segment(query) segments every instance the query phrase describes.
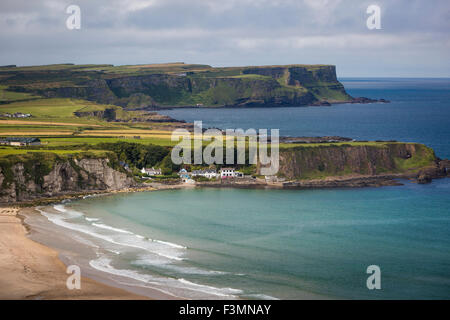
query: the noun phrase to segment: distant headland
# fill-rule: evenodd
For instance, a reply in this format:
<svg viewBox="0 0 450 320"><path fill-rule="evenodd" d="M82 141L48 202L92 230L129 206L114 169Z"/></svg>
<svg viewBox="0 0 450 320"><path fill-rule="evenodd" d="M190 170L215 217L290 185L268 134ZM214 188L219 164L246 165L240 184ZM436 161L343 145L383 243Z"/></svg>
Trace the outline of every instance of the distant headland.
<svg viewBox="0 0 450 320"><path fill-rule="evenodd" d="M345 90L344 86L337 80L336 67L332 65L305 65L301 64L261 66L231 67L212 67L208 65L176 63L119 66L107 65L84 65L64 64L41 66L18 67L14 65L0 67L0 85L7 86L8 91L50 98L70 98L83 99L104 104L111 104L133 110L181 107L240 107L263 106L269 107L284 106L328 106L335 103L360 103L389 102L385 99L375 100L362 97L356 98L350 96Z"/></svg>

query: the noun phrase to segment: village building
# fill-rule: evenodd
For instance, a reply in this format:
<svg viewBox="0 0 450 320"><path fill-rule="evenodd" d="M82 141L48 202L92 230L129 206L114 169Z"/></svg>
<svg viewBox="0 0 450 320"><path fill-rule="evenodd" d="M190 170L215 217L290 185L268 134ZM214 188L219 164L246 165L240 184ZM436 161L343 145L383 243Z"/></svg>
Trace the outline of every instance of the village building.
<svg viewBox="0 0 450 320"><path fill-rule="evenodd" d="M17 112L13 114L9 113L6 113L0 114L0 117L17 118L27 118L32 116L32 115L28 113L26 114L19 112Z"/></svg>
<svg viewBox="0 0 450 320"><path fill-rule="evenodd" d="M20 146L34 146L41 145L41 141L39 138L19 137L7 137L5 138L0 138L0 145Z"/></svg>
<svg viewBox="0 0 450 320"><path fill-rule="evenodd" d="M149 176L162 175L162 170L160 169L156 169L152 167L153 168L143 168L141 169L141 173L149 175Z"/></svg>
<svg viewBox="0 0 450 320"><path fill-rule="evenodd" d="M18 112L17 114L16 112L13 116L13 117L18 118L26 118L31 117L31 114L25 114Z"/></svg>
<svg viewBox="0 0 450 320"><path fill-rule="evenodd" d="M194 176L198 176L205 177L209 179L217 178L218 176L216 170L211 169L208 169L204 170L193 170L191 174L194 178Z"/></svg>
<svg viewBox="0 0 450 320"><path fill-rule="evenodd" d="M178 176L179 175L181 179L190 179L190 175L187 171L187 170L183 168L184 169L182 169L178 172Z"/></svg>
<svg viewBox="0 0 450 320"><path fill-rule="evenodd" d="M220 172L220 176L222 179L231 178L241 178L244 176L242 172L237 171L236 172L234 168L229 168L229 167L227 168L222 168Z"/></svg>

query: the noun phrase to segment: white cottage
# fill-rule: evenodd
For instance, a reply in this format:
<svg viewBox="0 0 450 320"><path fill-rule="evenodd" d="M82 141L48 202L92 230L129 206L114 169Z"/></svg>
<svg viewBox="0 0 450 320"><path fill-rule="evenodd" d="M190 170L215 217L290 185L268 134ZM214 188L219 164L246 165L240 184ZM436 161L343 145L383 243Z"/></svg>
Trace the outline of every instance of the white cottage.
<svg viewBox="0 0 450 320"><path fill-rule="evenodd" d="M142 168L141 172L144 174L146 174L150 176L161 175L162 173L161 169L156 169L152 167L153 168Z"/></svg>
<svg viewBox="0 0 450 320"><path fill-rule="evenodd" d="M216 178L218 175L216 171L216 170L211 169L208 169L204 170L196 170L192 171L191 175L194 177L195 176L200 176L205 177L209 179Z"/></svg>
<svg viewBox="0 0 450 320"><path fill-rule="evenodd" d="M229 168L229 167L227 168L222 168L220 172L220 177L223 179L230 178L234 178L236 174L235 169L233 168Z"/></svg>

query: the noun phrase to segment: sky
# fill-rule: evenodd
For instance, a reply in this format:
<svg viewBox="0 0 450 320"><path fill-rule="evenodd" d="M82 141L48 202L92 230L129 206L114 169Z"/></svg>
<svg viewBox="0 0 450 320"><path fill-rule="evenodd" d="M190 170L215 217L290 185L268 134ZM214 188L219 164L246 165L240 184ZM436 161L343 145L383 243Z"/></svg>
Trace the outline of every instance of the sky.
<svg viewBox="0 0 450 320"><path fill-rule="evenodd" d="M121 65L172 62L198 63L219 66L274 65L281 64L336 64L338 77L450 77L450 0L382 0L376 1L354 0L65 0L0 0L0 65L36 65L62 63L95 63ZM81 29L67 29L66 22L70 15L65 12L69 5L78 5L81 12ZM368 29L366 22L370 15L366 12L369 5L377 5L380 9L381 29Z"/></svg>

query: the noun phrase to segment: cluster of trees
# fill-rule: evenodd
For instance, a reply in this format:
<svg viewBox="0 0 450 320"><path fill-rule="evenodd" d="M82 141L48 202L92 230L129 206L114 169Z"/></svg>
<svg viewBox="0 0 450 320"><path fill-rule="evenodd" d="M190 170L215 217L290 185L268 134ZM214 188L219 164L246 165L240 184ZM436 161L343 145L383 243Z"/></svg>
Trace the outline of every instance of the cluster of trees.
<svg viewBox="0 0 450 320"><path fill-rule="evenodd" d="M147 145L125 142L118 142L114 143L101 143L95 146L97 149L108 150L116 153L120 161L123 161L129 165L140 169L144 167L153 167L160 164L162 169L167 166L171 169L170 152L169 148L151 144ZM165 159L168 158L168 161Z"/></svg>
<svg viewBox="0 0 450 320"><path fill-rule="evenodd" d="M179 171L183 167L188 170L203 169L209 167L205 164L197 165L192 165L186 164L182 166L173 164L171 157L171 148L150 144L146 145L137 143L125 142L117 142L113 143L100 143L95 146L95 149L106 150L114 152L117 156L119 160L125 162L131 167L139 169L153 167L161 168L163 175L170 175ZM248 152L246 152L246 164L235 166L245 174L253 174L255 170L255 165L248 164ZM211 168L217 169L216 166L209 166ZM224 157L227 151L224 150ZM237 158L237 154L235 154L235 159ZM218 166L220 169L221 165Z"/></svg>

